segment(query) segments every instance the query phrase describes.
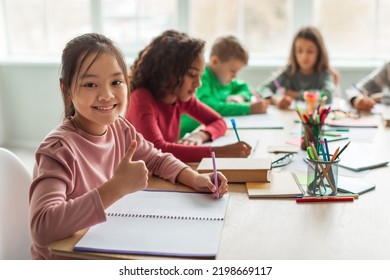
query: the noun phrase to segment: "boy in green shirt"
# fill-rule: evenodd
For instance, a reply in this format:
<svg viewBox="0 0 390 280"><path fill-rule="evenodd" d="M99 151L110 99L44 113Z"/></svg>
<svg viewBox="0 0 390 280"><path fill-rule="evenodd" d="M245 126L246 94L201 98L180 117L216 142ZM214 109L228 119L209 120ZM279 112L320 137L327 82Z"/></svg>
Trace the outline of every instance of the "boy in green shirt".
<svg viewBox="0 0 390 280"><path fill-rule="evenodd" d="M237 72L248 63L248 53L241 45L237 38L233 36L227 36L216 39L211 50L209 63L204 72L201 79L202 85L198 89L196 95L197 98L215 110L223 116L234 116L254 114L265 113L269 102L260 98L250 87L247 83L236 78ZM195 120L184 114L181 120L181 128L180 133L181 137L197 128L200 124Z"/></svg>

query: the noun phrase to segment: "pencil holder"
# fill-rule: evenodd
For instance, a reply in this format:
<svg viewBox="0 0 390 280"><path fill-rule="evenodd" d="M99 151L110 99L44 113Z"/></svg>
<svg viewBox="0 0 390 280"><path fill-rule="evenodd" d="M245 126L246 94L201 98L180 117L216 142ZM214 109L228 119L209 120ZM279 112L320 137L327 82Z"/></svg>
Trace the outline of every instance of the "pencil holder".
<svg viewBox="0 0 390 280"><path fill-rule="evenodd" d="M337 191L338 171L339 159L332 161L325 161L306 159L308 160L307 183L307 193L310 195L319 196L317 195L323 196L336 195Z"/></svg>
<svg viewBox="0 0 390 280"><path fill-rule="evenodd" d="M305 151L306 151L307 147L310 146L310 142L312 142L316 148L318 145L319 138L323 131L323 126L322 124L318 124L302 123L301 134L301 149Z"/></svg>

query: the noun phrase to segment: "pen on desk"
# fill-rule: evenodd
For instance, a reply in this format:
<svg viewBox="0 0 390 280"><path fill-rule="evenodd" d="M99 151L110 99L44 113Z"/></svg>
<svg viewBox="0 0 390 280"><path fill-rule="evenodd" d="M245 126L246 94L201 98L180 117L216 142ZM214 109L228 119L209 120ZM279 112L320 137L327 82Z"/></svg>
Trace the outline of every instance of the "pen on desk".
<svg viewBox="0 0 390 280"><path fill-rule="evenodd" d="M231 122L237 138L238 142L240 142L240 138L238 133L237 130L236 123L234 119L231 119Z"/></svg>
<svg viewBox="0 0 390 280"><path fill-rule="evenodd" d="M343 196L333 196L331 197L300 197L296 198L296 202L298 203L307 202L341 202L354 201L354 197L352 196L347 196L349 197Z"/></svg>
<svg viewBox="0 0 390 280"><path fill-rule="evenodd" d="M212 158L213 168L214 184L216 188L216 196L217 200L219 198L218 181L217 170L215 156L215 152L213 151L211 152Z"/></svg>

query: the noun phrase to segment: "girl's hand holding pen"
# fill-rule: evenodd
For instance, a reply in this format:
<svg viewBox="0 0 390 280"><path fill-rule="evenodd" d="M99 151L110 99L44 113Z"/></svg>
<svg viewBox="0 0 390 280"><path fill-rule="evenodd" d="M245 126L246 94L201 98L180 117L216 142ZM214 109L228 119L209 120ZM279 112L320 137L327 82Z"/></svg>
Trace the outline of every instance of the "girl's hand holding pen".
<svg viewBox="0 0 390 280"><path fill-rule="evenodd" d="M372 98L364 87L357 87L355 83L351 86L360 93L358 96L354 98L352 102L354 107L358 110L366 111L370 111L375 105L376 103L375 99Z"/></svg>
<svg viewBox="0 0 390 280"><path fill-rule="evenodd" d="M244 141L239 141L241 142L236 142L236 143L223 146L215 147L211 147L211 150L214 151L217 157L245 158L249 156L251 153L252 147Z"/></svg>
<svg viewBox="0 0 390 280"><path fill-rule="evenodd" d="M365 95L359 95L353 100L353 104L356 109L359 110L365 111L369 111L375 106L376 102L371 98Z"/></svg>
<svg viewBox="0 0 390 280"><path fill-rule="evenodd" d="M269 101L262 99L260 100L259 100L250 104L250 114L259 114L266 113L269 103Z"/></svg>
<svg viewBox="0 0 390 280"><path fill-rule="evenodd" d="M281 109L288 109L290 107L294 100L293 98L287 95L285 95L281 97L277 103L277 107Z"/></svg>
<svg viewBox="0 0 390 280"><path fill-rule="evenodd" d="M206 173L204 174L199 174L195 179L195 184L193 188L196 190L200 192L211 191L212 193L212 197L213 197L217 198L216 191L217 188L214 183L214 174L212 173ZM222 197L228 190L228 183L227 179L221 172L217 172L218 182L218 189L219 197Z"/></svg>

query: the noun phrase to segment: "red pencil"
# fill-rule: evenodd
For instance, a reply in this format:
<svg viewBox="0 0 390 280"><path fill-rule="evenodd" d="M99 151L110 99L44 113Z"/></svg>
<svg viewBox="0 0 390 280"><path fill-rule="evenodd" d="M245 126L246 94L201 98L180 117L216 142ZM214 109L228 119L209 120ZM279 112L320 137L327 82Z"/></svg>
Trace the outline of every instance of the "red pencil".
<svg viewBox="0 0 390 280"><path fill-rule="evenodd" d="M300 198L296 198L296 202L298 203L307 202L337 202L354 201L354 197L305 197L307 198L304 197Z"/></svg>

